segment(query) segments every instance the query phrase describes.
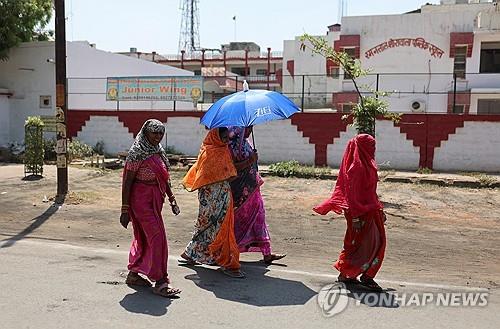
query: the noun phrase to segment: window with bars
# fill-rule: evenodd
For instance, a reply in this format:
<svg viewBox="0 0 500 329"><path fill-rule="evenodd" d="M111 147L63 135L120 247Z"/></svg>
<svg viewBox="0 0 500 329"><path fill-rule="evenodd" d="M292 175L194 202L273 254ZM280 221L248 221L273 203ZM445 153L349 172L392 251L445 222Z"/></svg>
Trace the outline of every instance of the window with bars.
<svg viewBox="0 0 500 329"><path fill-rule="evenodd" d="M500 99L479 99L478 101L478 105L477 114L500 114Z"/></svg>
<svg viewBox="0 0 500 329"><path fill-rule="evenodd" d="M464 79L465 79L466 75L466 66L467 50L467 46L457 46L455 47L454 68L454 74L457 78Z"/></svg>
<svg viewBox="0 0 500 329"><path fill-rule="evenodd" d="M352 62L356 61L355 60L355 48L344 48L343 51L344 52L350 57ZM344 80L348 80L351 79L351 75L346 72L344 72Z"/></svg>
<svg viewBox="0 0 500 329"><path fill-rule="evenodd" d="M480 68L480 73L500 73L500 42L483 42L481 45Z"/></svg>

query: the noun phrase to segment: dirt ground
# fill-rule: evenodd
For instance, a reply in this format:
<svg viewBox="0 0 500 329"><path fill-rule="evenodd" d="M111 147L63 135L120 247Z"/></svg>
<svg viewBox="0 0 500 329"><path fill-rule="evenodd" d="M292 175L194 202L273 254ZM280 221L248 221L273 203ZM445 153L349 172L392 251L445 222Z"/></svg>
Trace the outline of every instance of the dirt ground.
<svg viewBox="0 0 500 329"><path fill-rule="evenodd" d="M379 276L385 279L476 286L500 289L500 189L472 189L393 183L379 183L379 193L385 205L388 218L386 227L388 239L386 258ZM130 243L131 230L125 230L119 226L121 172L70 168L70 194L62 207L53 206L51 202L43 202L45 196L50 199L56 191L55 168L46 165L45 178L35 181L24 181L22 165L0 165L0 239L0 243L15 244L16 240L25 238L55 240L81 245L88 245L127 250ZM288 253L285 263L291 269L335 273L330 267L341 249L345 226L344 220L338 215L322 216L314 214L311 208L330 195L334 181L266 177L263 189L268 220L274 251ZM198 209L197 194L187 192L179 185L184 172L173 172L174 192L183 213L175 218L166 207L163 213L169 237L170 254L178 255L189 241ZM260 255L243 255L243 260L258 260Z"/></svg>

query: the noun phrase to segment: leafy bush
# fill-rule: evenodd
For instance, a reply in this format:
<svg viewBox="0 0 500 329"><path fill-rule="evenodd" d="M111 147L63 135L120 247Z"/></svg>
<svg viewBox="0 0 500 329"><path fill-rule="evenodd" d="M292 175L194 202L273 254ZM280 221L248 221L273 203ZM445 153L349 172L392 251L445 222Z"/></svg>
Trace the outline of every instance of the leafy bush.
<svg viewBox="0 0 500 329"><path fill-rule="evenodd" d="M292 177L307 178L314 177L318 178L331 175L332 173L330 169L326 167L321 168L317 167L307 166L301 165L295 160L291 160L293 161L280 162L270 165L269 169L272 174L281 177Z"/></svg>
<svg viewBox="0 0 500 329"><path fill-rule="evenodd" d="M56 161L57 157L56 150L55 151L56 145L56 140L54 139L47 139L45 140L44 141L44 160L47 161Z"/></svg>
<svg viewBox="0 0 500 329"><path fill-rule="evenodd" d="M25 151L24 155L25 173L30 173L36 175L42 175L43 173L44 149L43 142L43 128L44 124L39 116L34 116L26 118L28 119L25 122Z"/></svg>
<svg viewBox="0 0 500 329"><path fill-rule="evenodd" d="M69 159L70 161L74 159L81 159L87 156L92 156L93 152L94 151L92 147L78 140L75 139L68 143L68 151Z"/></svg>

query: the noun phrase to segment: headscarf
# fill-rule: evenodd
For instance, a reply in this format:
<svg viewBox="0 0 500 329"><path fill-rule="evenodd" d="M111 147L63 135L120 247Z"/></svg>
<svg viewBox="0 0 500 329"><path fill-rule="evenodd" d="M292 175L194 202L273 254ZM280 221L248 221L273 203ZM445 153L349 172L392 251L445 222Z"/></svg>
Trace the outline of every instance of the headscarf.
<svg viewBox="0 0 500 329"><path fill-rule="evenodd" d="M151 144L148 140L146 136L146 132L155 133L165 133L165 127L161 121L154 119L148 119L143 125L128 153L126 160L128 162L132 162L143 161L155 154L159 154L167 167L168 169L170 166L169 162L161 143L155 146Z"/></svg>
<svg viewBox="0 0 500 329"><path fill-rule="evenodd" d="M360 134L349 141L344 154L340 168L338 177L332 197L316 207L313 210L320 214L324 215L331 211L338 213L344 212L353 218L357 218L360 216L373 211L384 208L379 200L376 192L378 179L377 168L375 160L375 152L376 142L374 138L367 134Z"/></svg>
<svg viewBox="0 0 500 329"><path fill-rule="evenodd" d="M253 152L254 152L252 147L248 141L245 137L245 133L247 128L243 127L239 127L233 126L235 127L229 127L228 131L229 131L230 142L229 146L234 158L238 162L240 162L249 159Z"/></svg>
<svg viewBox="0 0 500 329"><path fill-rule="evenodd" d="M205 138L202 145L196 162L187 173L183 180L184 187L189 191L193 191L198 189L201 187L226 180L237 175L236 168L234 167L228 145L221 140L218 129L211 129Z"/></svg>

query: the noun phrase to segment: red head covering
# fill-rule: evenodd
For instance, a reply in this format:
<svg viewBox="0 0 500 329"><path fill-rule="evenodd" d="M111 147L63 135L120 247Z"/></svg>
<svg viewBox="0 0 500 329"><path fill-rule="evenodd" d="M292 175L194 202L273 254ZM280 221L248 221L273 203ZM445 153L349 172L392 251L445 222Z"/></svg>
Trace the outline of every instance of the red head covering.
<svg viewBox="0 0 500 329"><path fill-rule="evenodd" d="M344 154L340 168L338 177L332 197L314 208L313 210L320 214L324 215L331 211L341 214L343 211L353 218L355 218L372 211L384 208L379 200L376 192L378 179L377 168L375 160L375 147L376 143L374 138L367 134L360 134L349 141Z"/></svg>

